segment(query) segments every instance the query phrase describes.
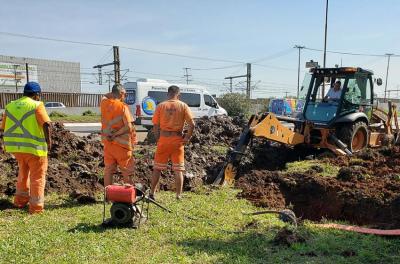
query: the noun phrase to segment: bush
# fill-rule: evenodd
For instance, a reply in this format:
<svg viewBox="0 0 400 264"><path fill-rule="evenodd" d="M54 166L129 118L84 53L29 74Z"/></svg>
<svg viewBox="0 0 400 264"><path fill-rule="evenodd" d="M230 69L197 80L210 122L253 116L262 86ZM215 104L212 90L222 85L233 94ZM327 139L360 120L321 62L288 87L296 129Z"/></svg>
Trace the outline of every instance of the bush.
<svg viewBox="0 0 400 264"><path fill-rule="evenodd" d="M94 112L90 110L88 110L84 112L83 111L82 116L94 116L98 115Z"/></svg>
<svg viewBox="0 0 400 264"><path fill-rule="evenodd" d="M227 111L229 116L238 116L243 115L248 116L250 113L250 102L246 97L246 95L237 93L227 93L229 94L225 94L218 100L220 105Z"/></svg>
<svg viewBox="0 0 400 264"><path fill-rule="evenodd" d="M50 113L49 116L50 117L65 117L69 116L67 114L56 111L54 111Z"/></svg>

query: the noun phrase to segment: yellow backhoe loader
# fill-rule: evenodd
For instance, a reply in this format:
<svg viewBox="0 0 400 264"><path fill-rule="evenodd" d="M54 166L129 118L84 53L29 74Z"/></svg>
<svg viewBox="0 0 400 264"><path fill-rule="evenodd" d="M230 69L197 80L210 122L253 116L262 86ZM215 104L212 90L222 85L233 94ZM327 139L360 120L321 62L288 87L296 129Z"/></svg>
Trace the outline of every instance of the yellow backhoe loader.
<svg viewBox="0 0 400 264"><path fill-rule="evenodd" d="M232 183L237 176L237 169L249 143L252 137L260 137L289 146L304 145L311 147L328 149L338 155L350 155L367 147L375 147L394 144L400 137L396 105L389 102L387 110L383 110L377 107L374 90L374 84L381 85L383 81L379 78L374 80L372 71L351 67L341 67L339 68L312 68L306 75L298 97L304 100L304 107L301 113L295 117L277 116L269 112L259 115L253 115L250 119L247 126L243 131L236 147L228 152L226 162L214 182L216 184ZM323 96L321 91L332 89L335 84L340 86L340 90L335 90L337 98L330 98L330 92Z"/></svg>

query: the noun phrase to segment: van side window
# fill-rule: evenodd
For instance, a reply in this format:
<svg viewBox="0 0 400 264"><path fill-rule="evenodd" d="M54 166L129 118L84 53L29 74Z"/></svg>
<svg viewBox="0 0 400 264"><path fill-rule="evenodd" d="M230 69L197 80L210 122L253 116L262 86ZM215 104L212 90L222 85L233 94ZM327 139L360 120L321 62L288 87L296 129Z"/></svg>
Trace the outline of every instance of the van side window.
<svg viewBox="0 0 400 264"><path fill-rule="evenodd" d="M201 100L200 94L186 93L181 93L180 98L180 100L184 102L190 107L200 107L200 98Z"/></svg>
<svg viewBox="0 0 400 264"><path fill-rule="evenodd" d="M148 94L149 97L153 98L156 102L157 105L162 102L166 100L167 100L167 92L157 91L149 91Z"/></svg>
<svg viewBox="0 0 400 264"><path fill-rule="evenodd" d="M214 107L215 104L214 101L210 95L206 95L205 93L204 97L205 105L212 107Z"/></svg>

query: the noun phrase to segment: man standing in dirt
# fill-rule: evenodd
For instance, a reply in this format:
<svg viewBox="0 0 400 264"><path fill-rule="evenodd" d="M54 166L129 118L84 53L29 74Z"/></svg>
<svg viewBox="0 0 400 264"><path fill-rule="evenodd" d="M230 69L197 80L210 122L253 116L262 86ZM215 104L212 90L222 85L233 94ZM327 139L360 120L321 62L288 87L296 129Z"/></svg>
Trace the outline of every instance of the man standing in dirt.
<svg viewBox="0 0 400 264"><path fill-rule="evenodd" d="M191 111L187 104L179 100L180 94L180 89L176 86L170 86L168 89L168 100L159 104L156 109L152 120L154 125L153 129L155 137L157 141L157 149L155 154L153 174L151 185L151 189L150 198L154 198L154 194L160 179L161 171L167 169L167 164L170 159L172 163L172 169L175 173L176 194L176 198L180 200L183 187L183 172L185 171L184 160L184 145L188 143L192 135L195 125ZM188 128L188 132L183 135L183 129L186 121Z"/></svg>
<svg viewBox="0 0 400 264"><path fill-rule="evenodd" d="M121 100L124 98L125 90L120 84L117 84L112 87L112 92L108 94L102 99L101 104L102 139L104 146L104 161L105 165L104 178L104 185L105 187L113 183L113 176L117 170L117 165L122 173L124 183L133 184L132 179L134 172L134 164L132 136L134 133L134 129L132 126L133 119L131 115L128 106Z"/></svg>
<svg viewBox="0 0 400 264"><path fill-rule="evenodd" d="M5 151L13 154L17 160L19 169L14 205L19 208L24 208L29 202L29 213L33 214L43 212L44 208L44 200L45 180L48 164L47 154L51 147L51 137L50 120L43 104L40 100L41 89L39 84L35 82L29 82L25 85L23 95L20 99L10 102L6 107L1 126L0 131L4 131L3 139L4 141Z"/></svg>

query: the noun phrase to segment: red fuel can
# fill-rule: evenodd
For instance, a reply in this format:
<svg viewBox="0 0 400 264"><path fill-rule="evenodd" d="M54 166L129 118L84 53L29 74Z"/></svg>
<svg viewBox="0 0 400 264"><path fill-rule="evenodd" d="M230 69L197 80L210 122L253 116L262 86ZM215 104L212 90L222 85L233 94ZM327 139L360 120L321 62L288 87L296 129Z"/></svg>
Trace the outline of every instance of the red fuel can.
<svg viewBox="0 0 400 264"><path fill-rule="evenodd" d="M136 200L136 191L134 186L128 185L123 185L125 186L119 185L110 185L106 187L106 197L107 201L115 202L128 203L133 204Z"/></svg>

